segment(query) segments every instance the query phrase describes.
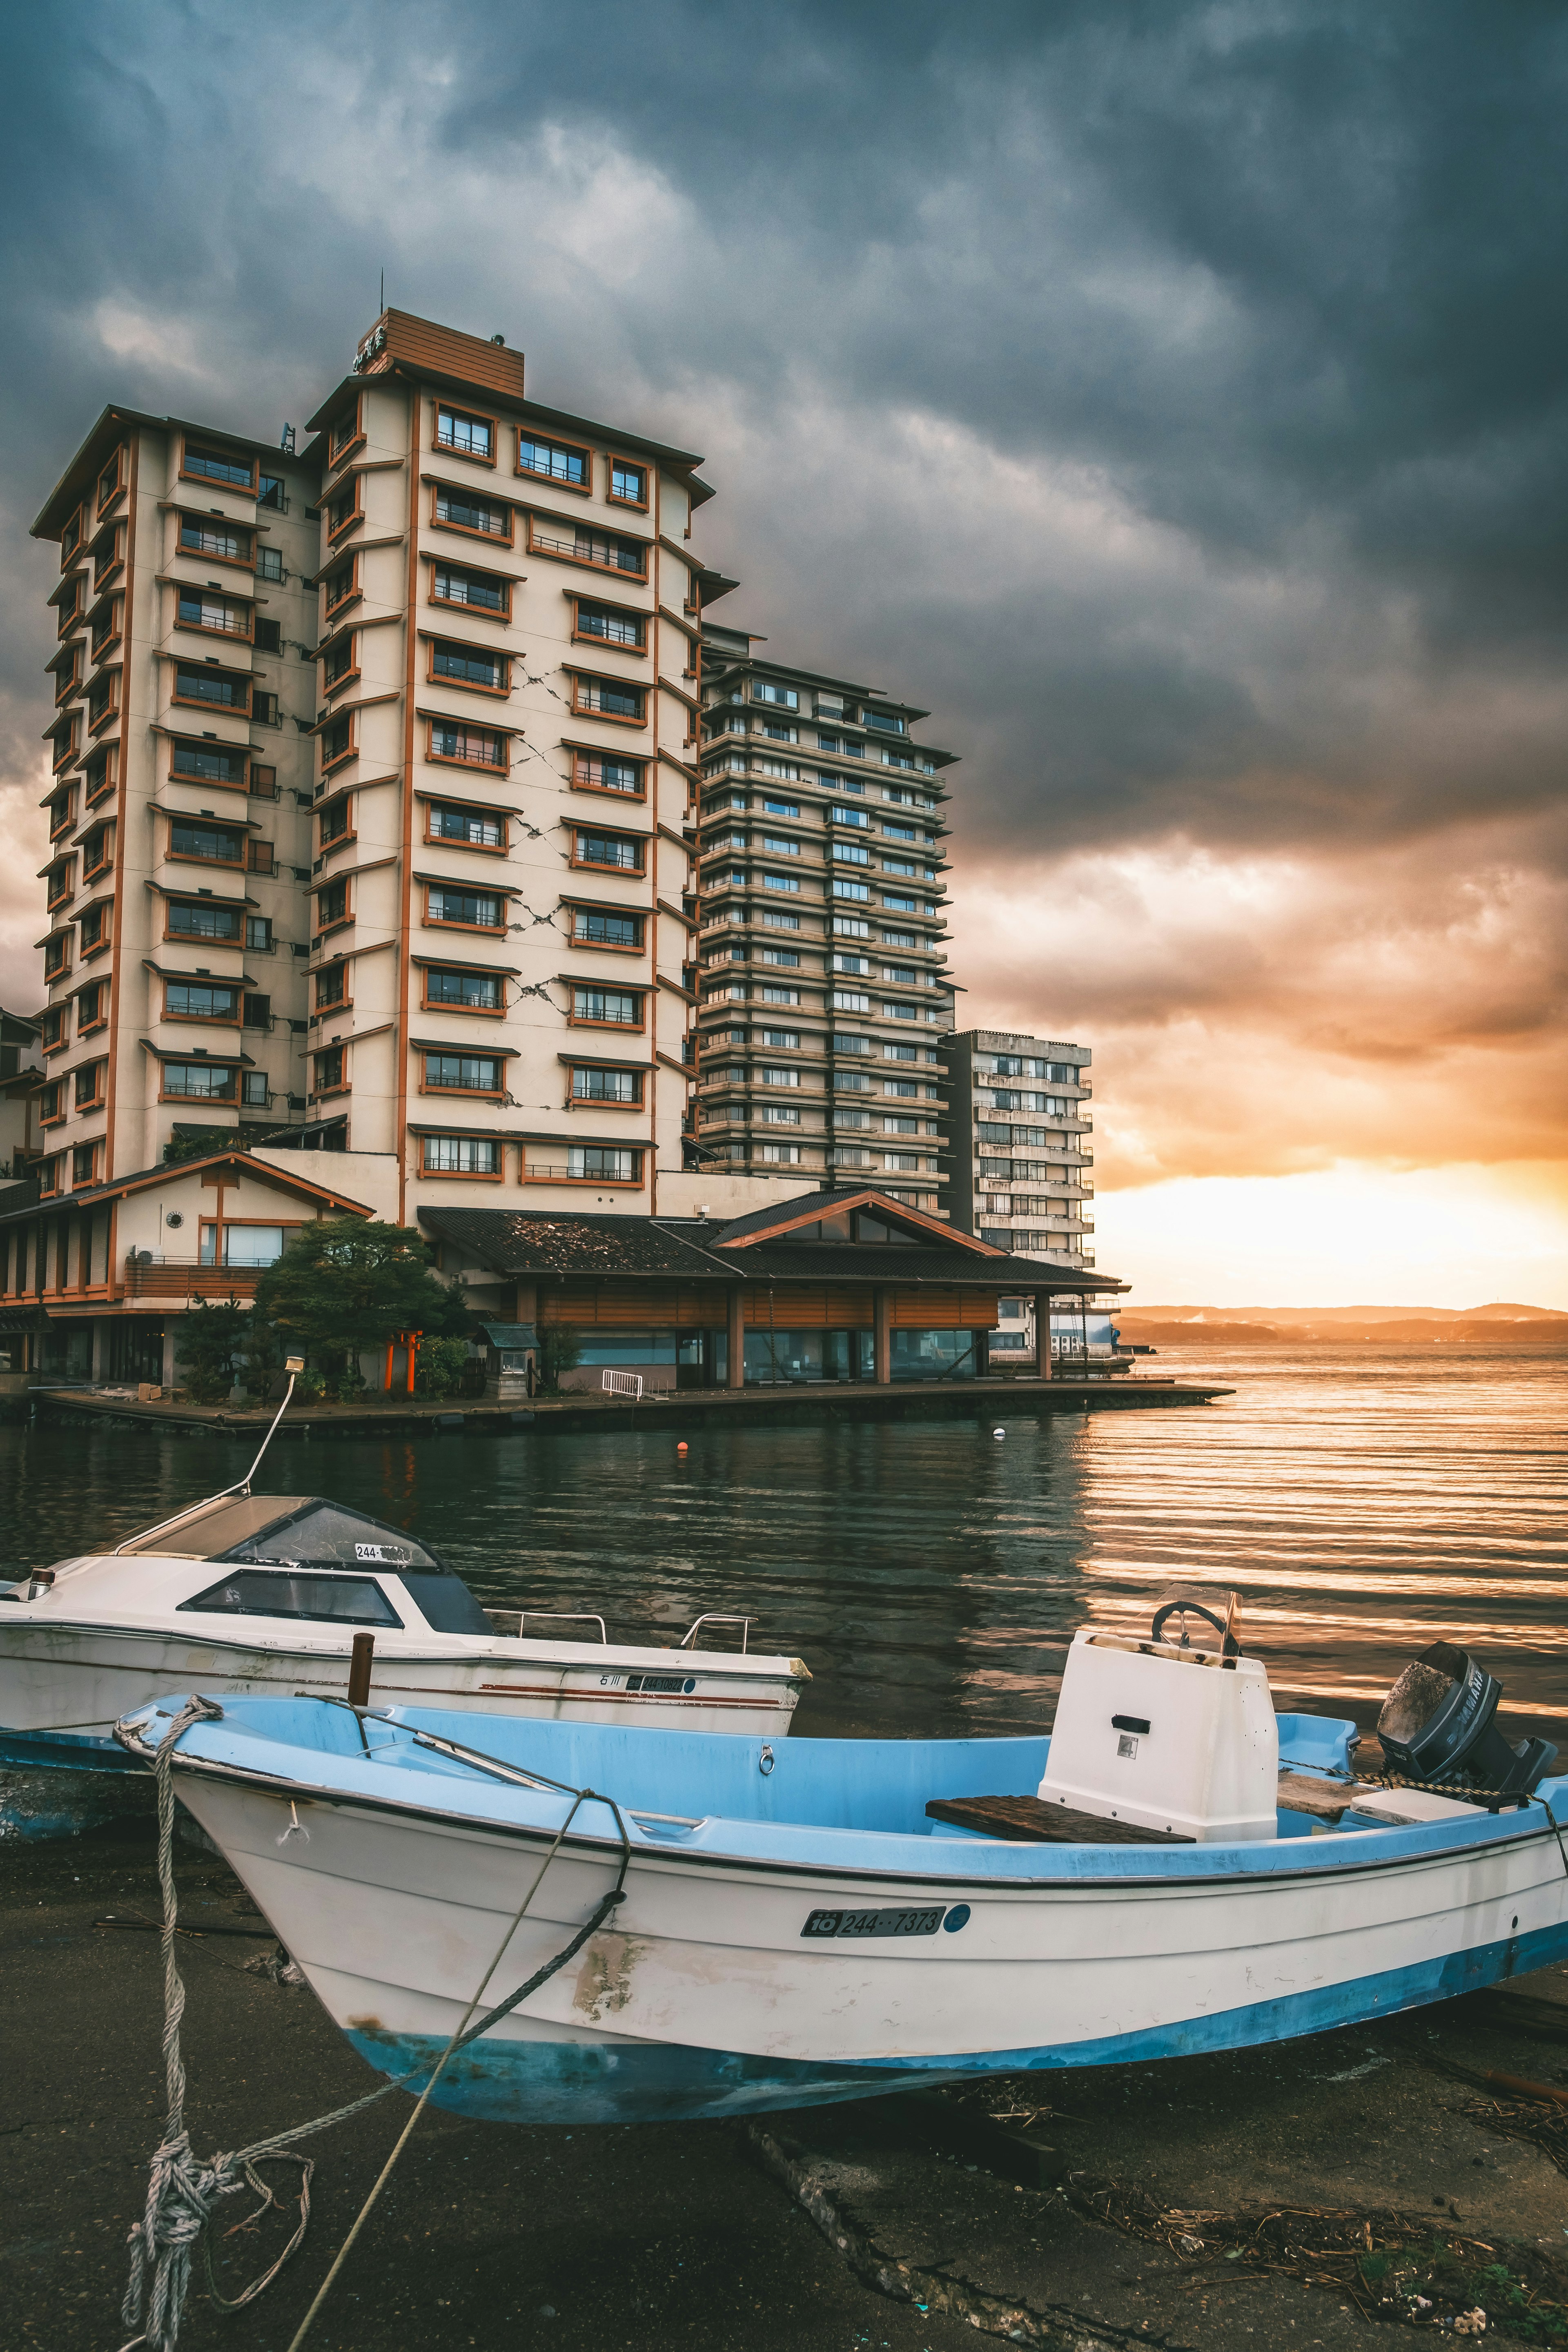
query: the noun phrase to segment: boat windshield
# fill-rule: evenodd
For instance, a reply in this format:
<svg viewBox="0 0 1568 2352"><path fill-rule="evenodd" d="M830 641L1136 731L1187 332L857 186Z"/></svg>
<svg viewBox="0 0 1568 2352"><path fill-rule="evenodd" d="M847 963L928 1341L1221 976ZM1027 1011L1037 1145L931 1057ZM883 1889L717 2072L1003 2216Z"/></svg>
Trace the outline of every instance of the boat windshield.
<svg viewBox="0 0 1568 2352"><path fill-rule="evenodd" d="M208 1555L223 1561L268 1563L310 1569L351 1569L373 1566L432 1574L447 1573L438 1557L401 1530L391 1528L367 1516L323 1499L311 1498L222 1552Z"/></svg>

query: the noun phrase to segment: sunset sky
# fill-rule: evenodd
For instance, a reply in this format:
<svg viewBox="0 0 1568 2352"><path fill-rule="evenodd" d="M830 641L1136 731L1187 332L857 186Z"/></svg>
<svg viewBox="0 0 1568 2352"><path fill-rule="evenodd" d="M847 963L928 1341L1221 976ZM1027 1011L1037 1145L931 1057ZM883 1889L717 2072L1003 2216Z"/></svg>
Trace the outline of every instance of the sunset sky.
<svg viewBox="0 0 1568 2352"><path fill-rule="evenodd" d="M1018 1027L1094 1049L1100 1265L1158 1301L1568 1305L1563 785L1568 752L1568 331L1563 300L1568 15L1539 5L604 5L585 14L520 1L57 5L8 16L0 730L7 857L0 876L0 1002L37 1002L49 551L26 525L106 399L274 437L345 371L385 281L389 302L522 348L535 398L707 452L702 551L745 583L715 617L765 635L773 652L931 706L928 737L963 758L953 776L954 961L963 1024Z"/></svg>

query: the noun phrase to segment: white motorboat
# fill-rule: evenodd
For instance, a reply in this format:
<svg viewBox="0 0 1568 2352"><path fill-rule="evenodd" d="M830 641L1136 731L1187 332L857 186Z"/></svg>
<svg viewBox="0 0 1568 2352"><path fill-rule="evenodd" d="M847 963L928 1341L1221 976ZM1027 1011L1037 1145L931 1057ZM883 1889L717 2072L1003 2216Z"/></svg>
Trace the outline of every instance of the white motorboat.
<svg viewBox="0 0 1568 2352"><path fill-rule="evenodd" d="M1510 1748L1493 1727L1499 1685L1453 1644L1437 1643L1395 1684L1380 1722L1384 1778L1356 1779L1351 1722L1274 1713L1262 1664L1233 1654L1227 1610L1210 1645L1082 1632L1071 1648L1052 1738L766 1742L393 1706L367 1711L287 1697L224 1699L222 1719L188 1724L170 1759L175 1790L226 1857L334 2020L373 2069L419 2090L487 1984L487 2005L569 1958L447 2058L432 2095L438 2105L495 2120L578 2123L719 2115L840 2099L996 2071L1079 2066L1259 2043L1378 2017L1489 1983L1568 1955L1568 1779L1542 1779L1556 1753L1540 1740ZM120 1727L127 1746L147 1760L176 1710L171 1699Z"/></svg>
<svg viewBox="0 0 1568 2352"><path fill-rule="evenodd" d="M598 1618L598 1640L547 1638L526 1629L552 1612L486 1610L436 1551L401 1529L318 1496L230 1494L213 1497L105 1552L80 1554L0 1591L0 1765L125 1770L130 1760L110 1736L115 1719L150 1696L199 1687L217 1694L345 1694L355 1633L374 1636L373 1690L377 1701L606 1724L633 1722L783 1738L808 1672L799 1658L750 1652L744 1622L741 1649L697 1648L712 1620L699 1619L679 1646L612 1643Z"/></svg>

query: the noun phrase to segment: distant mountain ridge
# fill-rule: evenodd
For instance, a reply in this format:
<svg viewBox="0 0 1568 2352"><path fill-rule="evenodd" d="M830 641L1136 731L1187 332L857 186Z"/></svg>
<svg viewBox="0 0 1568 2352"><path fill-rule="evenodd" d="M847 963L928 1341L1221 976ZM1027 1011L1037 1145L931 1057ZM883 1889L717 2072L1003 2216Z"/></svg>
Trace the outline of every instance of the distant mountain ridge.
<svg viewBox="0 0 1568 2352"><path fill-rule="evenodd" d="M1500 1344L1568 1345L1568 1312L1512 1302L1496 1302L1468 1309L1374 1306L1317 1308L1260 1307L1220 1308L1198 1306L1119 1306L1112 1310L1124 1341L1132 1345L1177 1346L1216 1344L1230 1346L1383 1344Z"/></svg>

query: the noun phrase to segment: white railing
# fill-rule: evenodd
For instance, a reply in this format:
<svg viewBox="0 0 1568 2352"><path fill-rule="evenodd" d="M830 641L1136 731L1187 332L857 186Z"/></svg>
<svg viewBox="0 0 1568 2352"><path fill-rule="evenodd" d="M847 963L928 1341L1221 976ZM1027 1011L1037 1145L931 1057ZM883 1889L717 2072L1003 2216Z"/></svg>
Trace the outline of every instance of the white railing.
<svg viewBox="0 0 1568 2352"><path fill-rule="evenodd" d="M629 1397L637 1401L641 1401L645 1382L641 1375L605 1369L602 1374L602 1391L608 1394Z"/></svg>

